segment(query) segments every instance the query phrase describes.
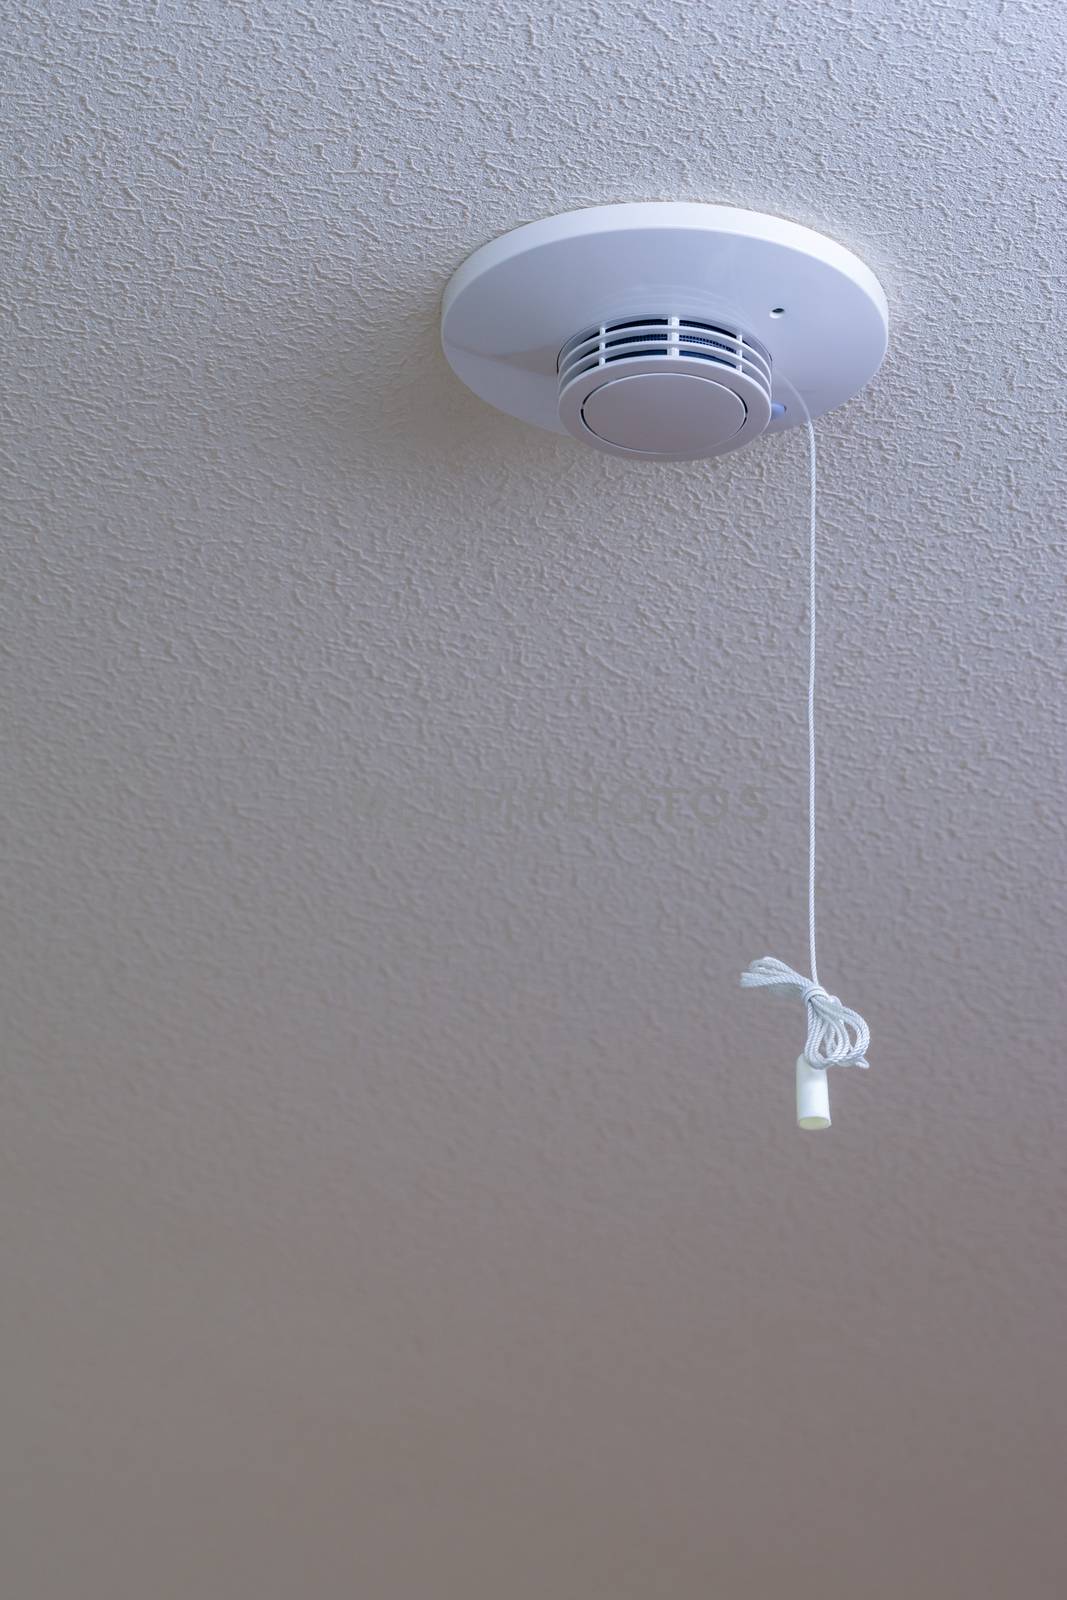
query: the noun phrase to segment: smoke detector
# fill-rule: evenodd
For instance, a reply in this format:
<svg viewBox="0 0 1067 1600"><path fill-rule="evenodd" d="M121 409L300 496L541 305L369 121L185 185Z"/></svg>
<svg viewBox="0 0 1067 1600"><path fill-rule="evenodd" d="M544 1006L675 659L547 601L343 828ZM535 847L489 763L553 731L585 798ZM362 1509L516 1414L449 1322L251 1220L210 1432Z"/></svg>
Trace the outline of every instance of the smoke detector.
<svg viewBox="0 0 1067 1600"><path fill-rule="evenodd" d="M599 450L644 460L677 461L716 456L840 406L876 373L886 349L888 320L885 296L874 274L850 251L805 227L777 218L718 205L654 202L598 206L527 224L478 249L454 274L443 296L442 337L446 357L465 385L498 409L547 429L571 434Z"/></svg>

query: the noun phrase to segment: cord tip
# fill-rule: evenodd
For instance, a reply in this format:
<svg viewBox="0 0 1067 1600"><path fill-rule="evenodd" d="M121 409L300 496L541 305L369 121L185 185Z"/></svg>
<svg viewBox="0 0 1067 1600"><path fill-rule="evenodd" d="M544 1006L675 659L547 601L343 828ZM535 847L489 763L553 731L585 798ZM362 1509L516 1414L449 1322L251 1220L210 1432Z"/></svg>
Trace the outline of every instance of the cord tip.
<svg viewBox="0 0 1067 1600"><path fill-rule="evenodd" d="M803 1053L797 1059L796 1068L797 1125L800 1129L808 1131L822 1130L831 1126L827 1074L826 1070L812 1067Z"/></svg>

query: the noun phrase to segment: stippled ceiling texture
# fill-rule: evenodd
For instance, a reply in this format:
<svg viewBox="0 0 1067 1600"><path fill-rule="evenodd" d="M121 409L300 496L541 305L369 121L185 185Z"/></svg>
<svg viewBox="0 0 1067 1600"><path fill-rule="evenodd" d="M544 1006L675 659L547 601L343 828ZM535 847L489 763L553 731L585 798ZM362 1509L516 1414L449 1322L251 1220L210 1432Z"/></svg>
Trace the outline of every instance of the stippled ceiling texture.
<svg viewBox="0 0 1067 1600"><path fill-rule="evenodd" d="M566 5L388 0L359 4L55 2L8 7L10 250L4 284L3 844L3 1576L11 1600L710 1600L1060 1600L1067 1591L1061 1473L1064 1445L1062 702L1064 11L1051 0ZM440 290L468 251L511 225L586 203L675 196L770 210L839 237L879 272L892 304L892 351L869 390L823 423L823 978L871 1019L873 1071L838 1076L831 1134L794 1130L791 1080L803 1013L740 991L741 967L765 951L804 965L804 450L796 433L699 465L620 464L491 412L456 383L437 347Z"/></svg>

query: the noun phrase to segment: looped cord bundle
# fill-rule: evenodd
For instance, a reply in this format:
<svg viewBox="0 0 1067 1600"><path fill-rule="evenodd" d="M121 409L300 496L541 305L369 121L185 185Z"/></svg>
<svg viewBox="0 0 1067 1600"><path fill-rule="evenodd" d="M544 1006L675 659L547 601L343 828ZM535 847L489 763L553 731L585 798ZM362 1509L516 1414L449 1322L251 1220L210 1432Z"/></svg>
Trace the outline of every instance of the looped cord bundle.
<svg viewBox="0 0 1067 1600"><path fill-rule="evenodd" d="M799 395L794 395L805 415L809 460L809 647L807 707L808 756L808 925L811 978L806 978L779 960L768 956L753 962L740 978L743 988L765 988L785 995L798 988L806 1004L808 1027L804 1051L797 1063L797 1092L798 1124L803 1128L824 1128L830 1126L829 1105L825 1069L832 1065L853 1065L867 1069L866 1053L870 1040L869 1028L863 1017L822 988L818 981L816 946L816 753L815 724L816 628L816 529L817 465L815 435L812 421Z"/></svg>
<svg viewBox="0 0 1067 1600"><path fill-rule="evenodd" d="M806 978L776 958L764 957L752 963L741 977L741 986L748 988L767 988L773 993L787 995L794 989L799 989L807 1007L808 1031L803 1054L810 1066L822 1069L832 1065L852 1065L868 1069L869 1063L865 1058L870 1041L869 1027L861 1015L849 1008L811 979Z"/></svg>

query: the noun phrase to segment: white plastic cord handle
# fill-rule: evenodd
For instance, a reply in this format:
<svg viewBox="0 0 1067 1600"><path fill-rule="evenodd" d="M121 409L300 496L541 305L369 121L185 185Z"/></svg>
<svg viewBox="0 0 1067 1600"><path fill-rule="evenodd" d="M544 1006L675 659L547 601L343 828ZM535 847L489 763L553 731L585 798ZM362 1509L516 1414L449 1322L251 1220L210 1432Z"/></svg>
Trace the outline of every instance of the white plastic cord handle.
<svg viewBox="0 0 1067 1600"><path fill-rule="evenodd" d="M831 1126L827 1073L826 1069L813 1068L802 1053L796 1060L797 1123L802 1130L821 1130Z"/></svg>

